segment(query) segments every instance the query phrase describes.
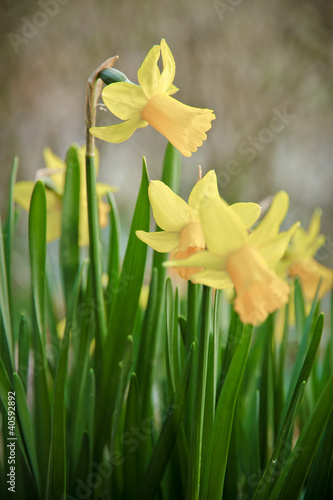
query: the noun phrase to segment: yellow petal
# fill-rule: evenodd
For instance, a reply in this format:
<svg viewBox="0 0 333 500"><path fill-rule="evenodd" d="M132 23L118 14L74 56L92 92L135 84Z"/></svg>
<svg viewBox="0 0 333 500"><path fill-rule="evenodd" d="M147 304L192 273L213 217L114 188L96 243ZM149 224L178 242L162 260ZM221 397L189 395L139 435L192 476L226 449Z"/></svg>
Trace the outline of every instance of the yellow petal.
<svg viewBox="0 0 333 500"><path fill-rule="evenodd" d="M15 184L14 189L14 201L25 210L29 212L31 196L35 185L33 182L29 181L23 181Z"/></svg>
<svg viewBox="0 0 333 500"><path fill-rule="evenodd" d="M325 267L313 259L308 259L301 262L297 262L292 265L289 270L289 275L293 277L300 277L302 288L305 298L310 301L313 301L320 281L322 279L319 291L318 299L321 300L321 298L333 288L333 273L332 269Z"/></svg>
<svg viewBox="0 0 333 500"><path fill-rule="evenodd" d="M204 268L208 270L214 270L219 271L224 270L224 259L219 256L207 251L202 251L194 254L185 259L171 260L163 263L164 266L169 267L189 266L190 267L200 267Z"/></svg>
<svg viewBox="0 0 333 500"><path fill-rule="evenodd" d="M66 168L66 166L65 162L55 155L53 153L50 148L45 148L43 152L44 160L45 164L48 169L55 170L59 169L60 170Z"/></svg>
<svg viewBox="0 0 333 500"><path fill-rule="evenodd" d="M201 251L205 249L205 241L204 234L202 226L200 222L190 222L180 231L179 238L179 250L185 252L190 248L195 249L195 251ZM195 253L192 250L191 253Z"/></svg>
<svg viewBox="0 0 333 500"><path fill-rule="evenodd" d="M127 120L141 113L142 110L147 103L147 98L141 87L127 82L121 82L117 83L113 83L105 87L102 93L104 103L113 114L122 120Z"/></svg>
<svg viewBox="0 0 333 500"><path fill-rule="evenodd" d="M110 205L107 203L99 200L98 205L99 225L101 228L105 228L108 225L109 219Z"/></svg>
<svg viewBox="0 0 333 500"><path fill-rule="evenodd" d="M50 148L45 148L43 152L44 159L47 169L51 171L47 174L52 180L52 181L58 189L58 190L63 192L64 188L65 181L66 163L55 155L53 153Z"/></svg>
<svg viewBox="0 0 333 500"><path fill-rule="evenodd" d="M157 94L149 100L141 114L142 118L168 139L184 156L191 156L203 142L207 137L205 132L211 128L211 121L216 118L212 111L208 109L203 109L186 106L173 98L165 94Z"/></svg>
<svg viewBox="0 0 333 500"><path fill-rule="evenodd" d="M281 233L274 237L269 239L265 242L262 241L260 245L256 245L256 240L253 241L253 232L249 237L249 241L253 247L259 249L260 253L270 267L275 267L280 260L281 260L285 253L291 238L299 226L299 222L296 222L289 230Z"/></svg>
<svg viewBox="0 0 333 500"><path fill-rule="evenodd" d="M263 258L255 248L248 245L236 251L228 257L226 268L231 279L234 284L237 295L234 304L235 309L238 313L243 323L249 323L255 325L265 320L269 313L273 312L288 302L289 290L288 285L279 278L271 271Z"/></svg>
<svg viewBox="0 0 333 500"><path fill-rule="evenodd" d="M92 135L98 138L108 142L115 143L119 143L124 141L128 139L134 132L138 128L147 126L148 124L138 116L123 122L119 124L112 125L104 127L91 127L89 130Z"/></svg>
<svg viewBox="0 0 333 500"><path fill-rule="evenodd" d="M59 238L61 234L61 221L62 215L61 210L52 210L47 212L47 242L50 242L54 240Z"/></svg>
<svg viewBox="0 0 333 500"><path fill-rule="evenodd" d="M88 216L87 205L81 205L80 203L79 220L79 246L81 247L88 246L89 244L89 229Z"/></svg>
<svg viewBox="0 0 333 500"><path fill-rule="evenodd" d="M230 209L237 214L244 224L246 228L250 228L257 220L261 212L261 208L258 204L249 202L247 203L237 203L230 205Z"/></svg>
<svg viewBox="0 0 333 500"><path fill-rule="evenodd" d="M212 198L205 206L201 213L201 218L204 231L207 249L211 252L222 257L226 257L230 254L246 244L248 240L247 230L239 217L232 211L227 203L222 198Z"/></svg>
<svg viewBox="0 0 333 500"><path fill-rule="evenodd" d="M211 170L200 180L196 183L189 197L188 201L188 205L192 208L196 210L200 210L205 202L209 199L213 197L219 197L218 187L217 186L217 179L215 171Z"/></svg>
<svg viewBox="0 0 333 500"><path fill-rule="evenodd" d="M160 228L166 231L179 232L191 221L191 210L185 201L174 193L170 188L160 181L151 181L148 189L149 197L153 212L154 217L156 222Z"/></svg>
<svg viewBox="0 0 333 500"><path fill-rule="evenodd" d="M96 186L97 197L100 198L101 198L107 194L107 193L116 192L120 189L118 187L114 187L104 183L97 183Z"/></svg>
<svg viewBox="0 0 333 500"><path fill-rule="evenodd" d="M269 209L267 213L257 227L256 227L251 235L252 240L252 244L256 245L256 247L260 247L261 244L265 242L270 238L276 236L279 230L280 226L286 215L288 209L289 203L289 199L288 194L284 191L279 191L275 196Z"/></svg>
<svg viewBox="0 0 333 500"><path fill-rule="evenodd" d="M168 95L172 95L179 91L179 88L178 88L174 85L173 84L164 92Z"/></svg>
<svg viewBox="0 0 333 500"><path fill-rule="evenodd" d="M193 283L206 285L216 289L224 289L232 286L232 282L228 274L224 271L219 271L205 270L197 273L191 276L191 280Z"/></svg>
<svg viewBox="0 0 333 500"><path fill-rule="evenodd" d="M157 92L159 87L160 71L157 64L158 60L160 56L160 45L154 45L147 55L137 73L139 83L148 98L152 96Z"/></svg>
<svg viewBox="0 0 333 500"><path fill-rule="evenodd" d="M147 232L139 230L136 233L137 237L148 245L155 250L163 253L169 252L173 250L178 247L179 241L179 233L175 232L164 231L156 232Z"/></svg>
<svg viewBox="0 0 333 500"><path fill-rule="evenodd" d="M160 45L162 58L163 62L163 69L159 81L159 87L158 89L160 93L165 93L169 90L168 95L170 95L170 88L174 79L175 75L176 68L174 59L170 49L163 38Z"/></svg>
<svg viewBox="0 0 333 500"><path fill-rule="evenodd" d="M62 197L58 196L54 191L47 189L45 190L47 205L47 210L48 212L57 211L60 213L62 209Z"/></svg>

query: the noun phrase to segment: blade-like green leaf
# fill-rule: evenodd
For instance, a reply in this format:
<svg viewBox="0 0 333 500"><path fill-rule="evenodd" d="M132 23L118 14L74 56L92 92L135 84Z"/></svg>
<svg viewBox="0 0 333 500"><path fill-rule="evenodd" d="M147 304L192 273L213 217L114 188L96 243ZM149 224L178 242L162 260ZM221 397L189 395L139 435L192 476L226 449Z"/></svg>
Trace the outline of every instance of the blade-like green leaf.
<svg viewBox="0 0 333 500"><path fill-rule="evenodd" d="M234 411L240 384L242 379L252 336L253 327L249 325L244 325L241 336L234 352L232 358L222 389L218 402L213 428L211 434L207 464L204 464L203 487L200 496L203 499L220 499L222 496L229 444L233 420Z"/></svg>
<svg viewBox="0 0 333 500"><path fill-rule="evenodd" d="M189 351L184 369L175 393L174 398L170 406L167 418L163 426L159 437L154 448L152 456L138 491L138 498L141 500L152 500L155 496L156 492L164 473L170 458L185 411L187 390L191 365L195 343Z"/></svg>
<svg viewBox="0 0 333 500"><path fill-rule="evenodd" d="M189 473L187 487L187 496L188 500L193 499L199 499L199 494L201 471L202 437L203 433L204 413L204 407L206 391L207 370L210 322L211 298L211 289L205 286L203 286L203 294L200 333L198 347L198 353L196 373L196 394L194 402L194 411L190 447L190 452Z"/></svg>
<svg viewBox="0 0 333 500"><path fill-rule="evenodd" d="M137 496L137 486L139 482L140 447L141 442L138 438L136 443L133 443L133 446L124 446L124 474L125 494L125 498L129 500L136 500ZM126 408L124 431L124 436L131 436L134 429L140 428L139 413L139 399L137 379L135 374L133 372L130 382Z"/></svg>
<svg viewBox="0 0 333 500"><path fill-rule="evenodd" d="M0 219L0 309L3 327L0 326L0 346L2 358L9 375L11 375L13 371L13 337L11 320L10 305L8 290L7 272L6 267L4 244L4 240L1 222L1 216Z"/></svg>
<svg viewBox="0 0 333 500"><path fill-rule="evenodd" d="M27 317L23 312L21 316L19 328L19 368L18 373L22 382L25 392L27 391L27 387L29 367L29 358L30 338L30 334Z"/></svg>
<svg viewBox="0 0 333 500"><path fill-rule="evenodd" d="M328 420L333 410L333 376L331 376L310 418L303 429L291 454L286 464L278 478L274 488L268 500L276 500L282 498L285 500L293 500L299 497L318 446Z"/></svg>
<svg viewBox="0 0 333 500"><path fill-rule="evenodd" d="M139 229L149 231L150 207L148 197L148 175L145 160L143 160L142 178L134 214L120 278L115 291L116 296L113 301L108 323L108 332L103 349L103 362L104 368L102 380L97 379L97 399L103 401L103 405L96 407L95 426L96 438L95 442L96 450L96 459L99 460L110 425L115 403L115 398L118 381L117 373L119 364L122 358L127 337L132 334L135 321L144 274L147 249L147 245L138 239L135 233Z"/></svg>
<svg viewBox="0 0 333 500"><path fill-rule="evenodd" d="M50 397L47 378L47 365L45 353L46 332L45 317L45 274L46 252L46 211L47 213L45 190L43 183L39 180L35 186L31 200L29 216L29 239L30 261L34 309L36 320L36 327L33 333L34 363L33 373L34 377L33 381L34 411L38 417L34 421L34 434L37 440L36 445L41 482L41 489L44 490L47 476L47 459L49 451L51 428L51 412Z"/></svg>
<svg viewBox="0 0 333 500"><path fill-rule="evenodd" d="M108 271L108 282L105 294L106 296L107 310L111 312L112 302L114 297L114 293L116 289L119 276L119 257L120 235L120 223L119 219L118 210L112 193L109 193L108 196L109 203L111 208L110 213L110 239L109 248Z"/></svg>
<svg viewBox="0 0 333 500"><path fill-rule="evenodd" d="M32 424L29 409L27 404L25 390L18 374L14 373L13 376L13 382L16 399L15 399L20 428L21 428L26 450L39 493L41 496L39 472L35 443Z"/></svg>
<svg viewBox="0 0 333 500"><path fill-rule="evenodd" d="M78 244L79 234L80 191L80 167L78 153L78 149L76 145L72 145L68 150L66 156L66 164L67 166L63 199L62 218L62 223L60 243L60 264L64 289L65 303L68 304L79 266L79 248Z"/></svg>

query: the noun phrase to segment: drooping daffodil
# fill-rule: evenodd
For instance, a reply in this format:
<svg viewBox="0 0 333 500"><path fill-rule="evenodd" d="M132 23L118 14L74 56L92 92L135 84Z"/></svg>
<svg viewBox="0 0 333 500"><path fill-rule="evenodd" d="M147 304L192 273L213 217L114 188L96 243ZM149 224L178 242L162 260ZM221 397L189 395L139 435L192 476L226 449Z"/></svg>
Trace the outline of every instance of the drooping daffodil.
<svg viewBox="0 0 333 500"><path fill-rule="evenodd" d="M47 167L38 171L36 180L40 179L44 182L46 189L47 211L47 243L60 237L61 231L62 207L62 199L64 192L66 169L66 163L52 153L51 148L44 148L44 160ZM80 169L80 200L79 223L79 246L87 246L89 243L88 215L87 208L86 179L85 158L85 146L78 148L78 153ZM14 201L25 210L29 211L31 197L35 184L33 181L22 181L15 184L14 191ZM108 220L109 204L101 200L107 193L116 191L118 189L103 183L97 183L96 187L98 200L99 218L99 223L101 228L106 227ZM98 171L99 157L96 149L96 172Z"/></svg>
<svg viewBox="0 0 333 500"><path fill-rule="evenodd" d="M170 96L179 90L173 85L175 74L175 62L172 54L166 42L163 38L160 45L155 45L150 51L138 71L138 80L140 85L136 85L130 82L116 82L105 87L102 93L103 100L108 109L124 122L104 127L90 127L90 133L100 139L113 143L119 143L128 139L136 129L150 125L166 137L183 155L188 157L200 147L207 137L206 133L211 127L211 121L216 118L212 110L196 108L183 104ZM162 73L157 65L161 54L163 66Z"/></svg>
<svg viewBox="0 0 333 500"><path fill-rule="evenodd" d="M284 276L288 275L291 277L298 277L300 280L305 299L313 302L320 280L321 284L318 293L319 301L333 286L333 270L321 264L313 258L319 248L323 246L325 242L325 236L320 234L320 224L322 211L319 209L315 209L307 230L300 226L293 236L283 258L279 264L277 269L280 275Z"/></svg>
<svg viewBox="0 0 333 500"><path fill-rule="evenodd" d="M206 244L200 217L200 211L210 198L219 199L216 175L214 171L209 171L204 177L197 182L191 192L187 203L161 181L151 181L148 190L149 197L156 223L164 231L153 232L137 231L136 233L139 238L158 252L172 252L172 259L183 259L198 252L205 250ZM240 218L245 227L249 227L256 221L260 214L260 206L254 203L237 203L228 207L228 211L232 212ZM176 267L178 273L182 278L187 279L194 273L200 270L202 266L186 267Z"/></svg>
<svg viewBox="0 0 333 500"><path fill-rule="evenodd" d="M200 214L207 250L188 257L187 259L168 262L164 265L180 266L201 267L205 269L191 276L191 281L215 288L223 289L234 285L236 293L234 307L243 322L255 325L265 320L270 313L278 309L288 301L289 291L289 286L275 274L274 268L282 257L291 238L299 223L294 224L288 231L279 233L279 228L287 212L289 200L287 193L281 191L274 197L271 207L263 219L250 234L238 214L234 213L222 198L212 197L203 207Z"/></svg>

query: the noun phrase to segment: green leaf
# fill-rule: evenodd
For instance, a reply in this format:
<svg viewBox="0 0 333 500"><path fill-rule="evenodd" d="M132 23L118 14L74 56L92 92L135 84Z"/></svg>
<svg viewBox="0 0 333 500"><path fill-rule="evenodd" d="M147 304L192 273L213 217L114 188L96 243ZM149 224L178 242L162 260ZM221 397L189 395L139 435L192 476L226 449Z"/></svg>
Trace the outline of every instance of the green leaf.
<svg viewBox="0 0 333 500"><path fill-rule="evenodd" d="M19 329L19 366L18 373L23 385L25 392L27 391L27 387L29 367L29 358L30 338L30 334L28 322L26 315L23 312L21 315Z"/></svg>
<svg viewBox="0 0 333 500"><path fill-rule="evenodd" d="M34 420L35 432L36 439L38 440L37 453L41 482L41 489L43 490L45 486L47 473L47 458L49 453L51 413L49 389L47 379L47 365L45 353L46 332L45 317L45 274L46 252L46 202L45 189L42 182L38 181L35 186L31 200L29 216L29 239L30 261L34 308L36 319L36 327L33 336L34 360L33 378L34 411L38 418Z"/></svg>
<svg viewBox="0 0 333 500"><path fill-rule="evenodd" d="M253 327L249 325L245 325L233 355L221 392L216 410L215 418L210 439L208 458L206 464L204 464L203 487L200 497L203 499L218 499L222 498L224 479L227 462L228 451L233 421L234 411L240 385L243 375L252 336Z"/></svg>
<svg viewBox="0 0 333 500"><path fill-rule="evenodd" d="M86 155L86 171L87 193L89 233L89 242L90 260L91 264L90 268L91 274L95 316L96 331L95 336L95 364L97 376L99 371L102 361L102 345L106 338L107 331L104 300L102 282L102 264L100 244L99 215L98 217L98 201L96 187L96 180L95 157Z"/></svg>
<svg viewBox="0 0 333 500"><path fill-rule="evenodd" d="M3 326L3 329L0 323L0 347L3 361L9 375L11 375L13 371L13 335L11 322L10 305L8 290L7 272L6 267L4 245L3 240L4 240L1 222L1 216L0 219L0 308Z"/></svg>
<svg viewBox="0 0 333 500"><path fill-rule="evenodd" d="M137 498L137 486L139 482L140 447L141 443L138 438L136 443L133 443L133 447L124 445L124 474L125 498L129 500ZM133 432L133 429L140 429L141 423L139 419L139 400L138 387L136 375L132 372L129 388L126 409L124 432L123 436L131 436Z"/></svg>
<svg viewBox="0 0 333 500"><path fill-rule="evenodd" d="M210 317L211 303L211 289L204 285L203 292L200 332L198 350L196 381L195 385L196 389L196 394L194 402L194 411L190 447L190 452L189 473L187 487L187 499L199 499L199 493L201 473L202 435L203 435L204 409L206 385L209 338Z"/></svg>
<svg viewBox="0 0 333 500"><path fill-rule="evenodd" d="M195 344L193 344L187 356L186 363L182 375L180 379L172 402L171 403L166 421L164 423L159 437L154 448L150 461L138 491L138 498L141 500L149 500L154 498L159 485L161 481L170 458L185 411L187 391L191 366Z"/></svg>
<svg viewBox="0 0 333 500"><path fill-rule="evenodd" d="M27 403L25 391L21 380L18 374L14 373L13 376L13 383L15 392L16 400L17 414L26 450L34 477L40 496L41 496L39 472L34 436L32 424L29 409Z"/></svg>
<svg viewBox="0 0 333 500"><path fill-rule="evenodd" d="M144 274L147 249L147 245L138 239L135 233L138 229L149 231L149 225L150 209L148 195L148 175L145 160L143 160L142 178L134 214L120 278L115 291L116 296L112 302L112 309L109 317L107 337L103 347L103 363L104 367L102 380L97 379L98 400L103 400L103 406L98 406L95 420L96 450L96 459L99 460L110 425L112 413L114 409L116 389L118 385L118 379L117 374L119 362L121 361L127 337L132 334L135 321Z"/></svg>
<svg viewBox="0 0 333 500"><path fill-rule="evenodd" d="M15 157L14 160L11 174L9 191L8 204L8 212L6 224L4 228L4 246L6 266L7 279L8 291L8 297L10 309L11 311L12 305L11 278L11 270L12 248L12 244L14 236L15 222L15 212L13 194L16 180L18 165L18 157Z"/></svg>
<svg viewBox="0 0 333 500"><path fill-rule="evenodd" d="M68 150L66 156L66 164L67 166L63 199L62 218L62 223L60 243L60 261L63 283L64 287L65 303L68 304L79 266L79 247L78 243L79 237L80 190L80 168L77 145L72 145Z"/></svg>
<svg viewBox="0 0 333 500"><path fill-rule="evenodd" d="M333 410L333 376L331 376L311 416L302 431L293 450L276 482L275 486L268 500L276 500L282 498L285 500L293 500L299 497L311 465L312 461L317 449L326 424Z"/></svg>
<svg viewBox="0 0 333 500"><path fill-rule="evenodd" d="M47 211L45 189L44 185L41 181L37 181L31 199L29 215L29 240L30 260L32 284L34 303L38 329L41 340L43 346L45 346L46 329L45 320L45 279L46 257L46 219Z"/></svg>
<svg viewBox="0 0 333 500"><path fill-rule="evenodd" d="M118 210L112 193L108 193L108 198L111 209L110 212L110 239L109 248L108 271L108 282L105 294L106 294L107 310L111 312L112 302L114 297L114 293L116 289L119 276L119 258L120 236L120 223L119 219Z"/></svg>
<svg viewBox="0 0 333 500"><path fill-rule="evenodd" d="M330 474L333 466L333 412L332 412L324 433L322 437L320 445L315 457L311 471L307 482L304 500L311 500L315 498L328 498L328 491L325 497L330 478Z"/></svg>

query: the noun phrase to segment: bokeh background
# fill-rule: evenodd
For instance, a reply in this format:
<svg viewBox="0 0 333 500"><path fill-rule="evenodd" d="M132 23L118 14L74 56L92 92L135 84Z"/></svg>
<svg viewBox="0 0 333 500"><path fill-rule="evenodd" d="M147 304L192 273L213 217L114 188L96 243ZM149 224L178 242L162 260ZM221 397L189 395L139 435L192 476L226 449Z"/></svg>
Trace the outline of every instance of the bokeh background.
<svg viewBox="0 0 333 500"><path fill-rule="evenodd" d="M0 96L1 138L1 213L5 216L10 172L14 154L19 156L18 180L32 180L37 169L43 168L43 148L49 146L57 156L64 158L67 146L73 142L84 144L84 115L86 82L90 74L108 57L118 54L120 58L115 66L136 83L136 72L149 49L164 37L172 50L177 64L175 84L181 89L175 97L188 105L213 108L217 116L206 142L191 158L183 160L181 194L186 198L197 178L199 163L204 173L213 168L217 171L221 195L229 201L259 201L281 189L286 189L291 197L287 225L299 219L306 227L316 206L323 208L322 230L327 236L326 244L316 257L325 265L332 265L333 243L332 159L333 155L333 3L329 0L203 0L158 2L154 0L20 0L1 0L1 85ZM138 131L125 143L117 145L98 142L101 158L99 180L120 187L116 196L125 229L132 214L141 173L142 156L146 157L151 179L160 177L166 139L149 127ZM20 242L26 242L26 228L21 223L15 250L19 269ZM98 111L98 124L105 125L117 122L111 114Z"/></svg>

